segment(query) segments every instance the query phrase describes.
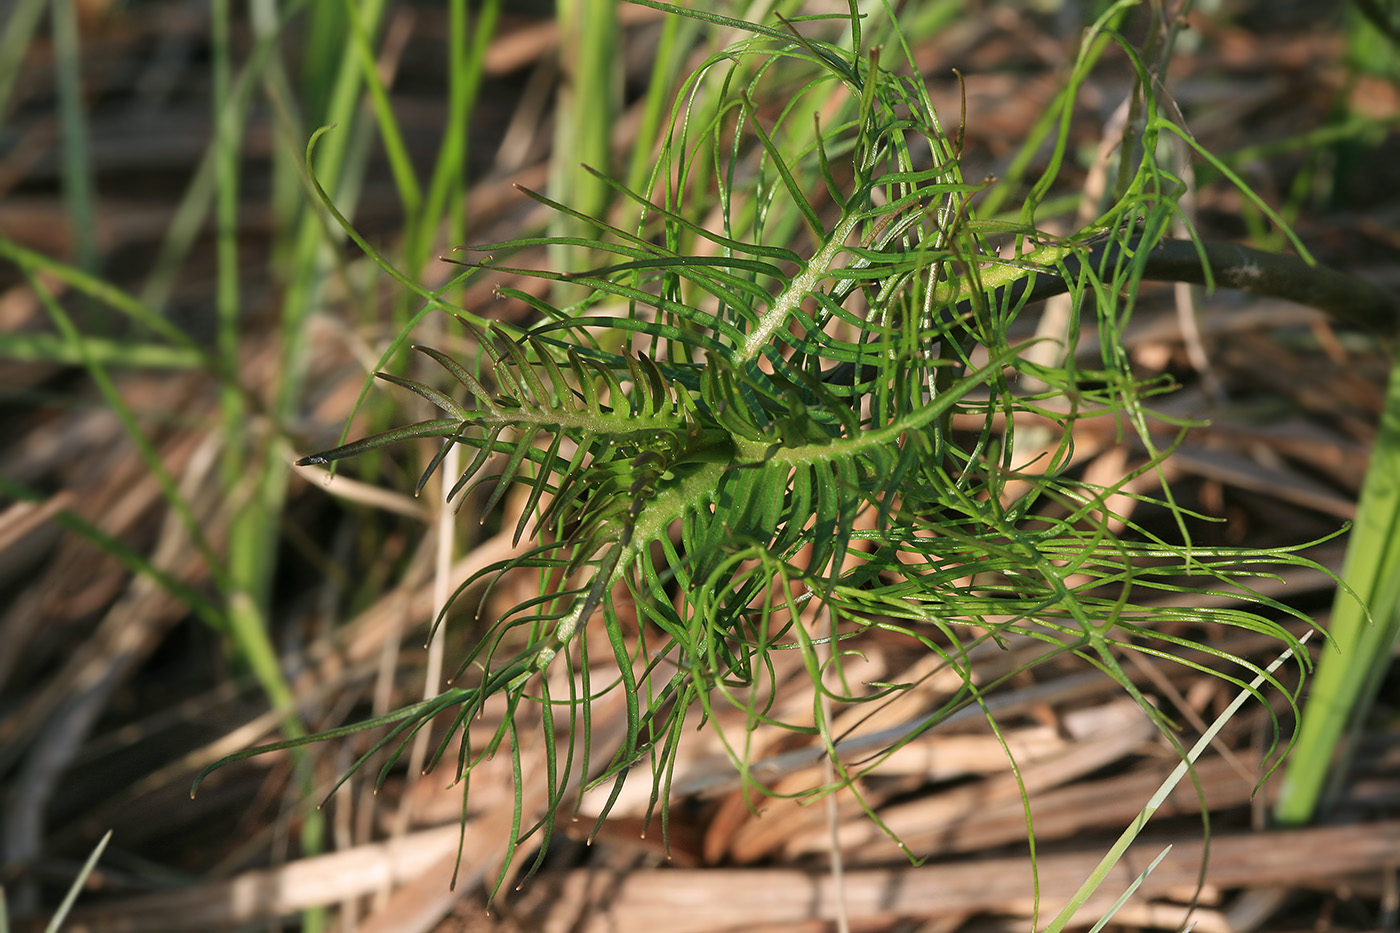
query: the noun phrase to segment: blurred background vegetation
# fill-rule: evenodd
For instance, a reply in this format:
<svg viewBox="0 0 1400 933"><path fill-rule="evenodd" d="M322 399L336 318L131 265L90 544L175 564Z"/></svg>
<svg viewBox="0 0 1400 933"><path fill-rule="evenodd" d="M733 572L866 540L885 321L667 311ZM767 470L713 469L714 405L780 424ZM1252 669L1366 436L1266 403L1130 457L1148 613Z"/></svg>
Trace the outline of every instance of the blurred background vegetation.
<svg viewBox="0 0 1400 933"><path fill-rule="evenodd" d="M334 726L417 700L485 623L455 618L435 652L422 648L428 622L453 582L513 553L510 522L479 524L469 502L455 523L436 490L410 495L430 447L365 460L333 481L295 458L337 444L359 397L353 435L404 421L405 396L364 390L371 369L408 370L405 334L467 357L475 348L438 310L433 293L486 319L528 320L532 308L496 288L541 289L541 282L468 275L439 259L455 245L531 235L550 220L516 183L573 203L604 203L577 176L580 159L632 180L649 171L655 130L688 68L735 37L623 3L547 3L14 0L0 14L0 814L0 875L13 916L51 909L102 832L116 829L74 928L201 930L269 922L370 930L570 928L582 910L621 929L824 929L805 912L754 913L801 870L821 878L825 837L815 810L775 801L759 821L726 779L727 760L697 738L673 821L669 873L656 834L637 835L645 800L627 802L591 850L562 839L537 880L486 918L477 880L495 870L513 778L508 768L478 774L458 896L447 894L461 799L406 761L374 797L371 777L348 782L322 811L313 806L365 745L336 743L226 768L189 800L190 778L210 761L252 744ZM1221 0L1192 7L1164 90L1193 135L1279 210L1321 262L1400 289L1400 74L1396 14L1385 4ZM1197 540L1279 547L1330 534L1352 517L1383 400L1391 347L1295 304L1198 293L1193 326L1167 286L1148 294L1126 338L1135 363L1181 382L1167 410L1204 417L1168 467L1175 497L1204 516ZM1372 929L1394 923L1393 815L1400 797L1393 679L1358 742L1353 775L1332 814L1342 829L1266 866L1243 830L1262 821L1271 790L1253 794L1266 711L1233 722L1223 755L1201 766L1225 872L1201 897L1213 929ZM999 746L973 725L934 740L873 793L918 855L957 863L985 855L979 899L946 896L852 909L865 929L1025 928L1024 819ZM1004 173L1063 80L1097 3L939 1L901 7L908 38L945 124L960 112L956 67L966 79L965 178ZM1051 667L1006 700L1035 779L1042 871L1101 850L1173 760L1076 671ZM1058 209L1072 216L1132 75L1123 63L1098 69L1081 91ZM1207 166L1198 166L1190 199L1201 232L1277 250L1286 246L1270 224ZM1217 683L1140 665L1141 686L1192 729L1228 699ZM848 867L879 891L915 869L853 814L840 839ZM1142 453L1090 428L1077 441L1088 481L1120 478ZM1127 923L1174 929L1190 896L1191 876L1157 886ZM1325 574L1258 584L1325 623L1332 587ZM312 132L331 123L310 161L315 178L365 241L351 243L311 196L304 155ZM872 678L895 681L926 659L893 642L871 658ZM1199 846L1199 800L1186 791L1162 832ZM750 20L824 9L815 4L725 4ZM713 903L709 921L667 897ZM1312 555L1339 568L1339 544Z"/></svg>

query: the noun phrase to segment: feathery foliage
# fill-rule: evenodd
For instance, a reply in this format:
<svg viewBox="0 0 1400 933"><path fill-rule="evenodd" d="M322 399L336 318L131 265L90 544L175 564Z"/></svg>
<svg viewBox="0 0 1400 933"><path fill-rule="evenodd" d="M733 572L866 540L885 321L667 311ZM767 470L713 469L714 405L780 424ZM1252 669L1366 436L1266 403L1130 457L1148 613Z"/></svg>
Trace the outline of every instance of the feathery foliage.
<svg viewBox="0 0 1400 933"><path fill-rule="evenodd" d="M538 572L538 593L507 612L461 662L449 691L379 719L233 756L389 726L355 769L384 752L383 774L439 713L452 714L431 763L458 746L457 777L506 743L518 766L522 733L541 731L547 752L548 805L532 826L518 794L513 848L534 833L547 842L558 810L585 784L620 787L646 761L662 820L682 731L726 703L742 710L750 728L775 723L805 736L832 755L844 787L883 757L847 763L819 702L803 722L777 719L772 652L798 651L817 690L838 705L880 702L911 684L852 685L842 666L865 632L899 633L935 653L965 686L903 730L889 749L912 740L1022 671L981 678L968 659L979 644L1044 643L1038 661L1074 653L1116 680L1170 736L1168 724L1119 666L1124 651L1180 661L1191 648L1213 654L1232 684L1279 683L1253 664L1185 639L1182 627L1239 626L1297 645L1276 618L1292 610L1240 585L1274 565L1310 563L1296 553L1193 546L1186 515L1153 477L1175 440L1145 405L1172 385L1134 374L1118 338L1185 185L1156 161L1161 125L1146 64L1111 29L1128 4L1115 4L1087 34L1074 82L1115 47L1137 70L1144 95L1118 199L1069 237L1045 234L1036 217L1063 160L1073 88L1058 101L1051 160L1014 217L981 209L1009 198L1007 183L963 178L960 135L940 123L890 15L796 18L768 26L637 0L750 36L708 58L684 84L657 150L654 171L640 190L603 178L633 215L628 223L588 216L535 191L523 194L600 232L597 237L547 236L479 246L482 270L550 279L588 297L566 307L505 289L540 313L525 329L461 318L482 352L473 365L418 346L446 374L451 389L386 373L381 377L432 402L443 414L302 459L322 464L415 438L441 438L419 490L457 444L472 452L450 495L460 504L481 486L489 513L512 487L527 490L527 506L513 533L531 546L462 587L526 567ZM1063 343L1077 346L1080 326L1096 328L1102 358L1088 366L1069 352L1054 366L1032 361L1016 334L1044 282L1069 292L1079 310ZM1109 487L1085 483L1073 473L1075 424L1109 418L1146 453L1138 467ZM627 732L617 747L594 747L589 705L615 691L627 705ZM608 263L578 274L509 264L544 247L574 249ZM1171 539L1113 512L1121 495L1168 516ZM1163 593L1229 592L1244 608L1170 608ZM494 695L507 697L506 722L488 737L472 732L473 718ZM763 791L742 735L724 738L748 786ZM615 680L596 683L598 650L614 658ZM1028 443L1016 431L1029 421L1046 426ZM564 667L567 697L546 673Z"/></svg>

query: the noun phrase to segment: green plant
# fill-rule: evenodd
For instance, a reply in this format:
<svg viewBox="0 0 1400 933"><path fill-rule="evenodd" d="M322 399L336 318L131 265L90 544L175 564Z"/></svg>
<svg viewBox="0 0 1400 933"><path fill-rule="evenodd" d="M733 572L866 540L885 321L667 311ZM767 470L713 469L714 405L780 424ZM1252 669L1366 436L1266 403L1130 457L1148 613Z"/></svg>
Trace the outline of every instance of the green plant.
<svg viewBox="0 0 1400 933"><path fill-rule="evenodd" d="M1296 825L1309 822L1331 802L1347 770L1354 742L1390 668L1400 630L1400 495L1396 478L1400 473L1400 359L1390 372L1390 383L1357 511L1358 519L1349 539L1342 575L1349 587L1336 594L1328 626L1334 650L1323 653L1299 730L1297 745L1281 786L1275 817L1281 824ZM1400 73L1396 53L1400 40L1391 21L1379 6L1359 0L1350 9L1349 52L1352 81L1368 73L1395 76ZM1348 139L1338 148L1355 148L1358 143ZM1344 113L1338 117L1354 122L1355 115Z"/></svg>
<svg viewBox="0 0 1400 933"><path fill-rule="evenodd" d="M45 927L45 933L56 933L61 929L88 878L96 866L112 837L112 833L109 829L96 845L86 860L68 889L63 900ZM4 896L4 889L0 886L0 933L10 933L7 911Z"/></svg>
<svg viewBox="0 0 1400 933"><path fill-rule="evenodd" d="M1051 159L1030 187L962 178L960 136L939 123L890 11L759 24L644 2L752 36L708 58L683 87L647 182L637 189L596 176L635 212L619 223L529 191L527 196L600 232L479 245L485 271L531 276L578 288L586 296L562 308L519 289L505 292L536 309L539 321L519 328L458 315L481 354L470 363L418 346L455 384L451 390L388 372L380 377L435 404L444 414L301 459L322 464L419 438L443 440L418 483L420 491L455 446L473 451L447 498L490 514L514 486L527 500L513 532L532 547L463 585L457 596L504 574L536 573L537 595L508 609L459 664L451 690L383 717L231 757L389 726L349 773L384 751L383 776L439 713L451 716L428 766L455 752L458 778L504 746L519 767L522 734L538 732L547 750L547 805L526 814L519 783L510 849L537 834L542 847L579 784L611 784L613 796L644 761L664 832L671 769L692 709L706 722L722 703L743 710L749 729L724 740L749 789L770 791L750 767L749 732L760 723L780 725L822 747L837 770L829 791L877 768L883 755L853 765L842 757L826 704L879 703L911 684L854 684L843 668L871 632L899 634L934 652L965 686L885 750L887 754L1024 671L1020 667L983 682L968 661L978 645L1041 642L1041 661L1074 654L1116 680L1175 743L1171 722L1140 693L1119 662L1124 651L1177 660L1200 643L1179 631L1238 625L1298 647L1279 615L1303 616L1239 583L1273 566L1310 564L1298 551L1197 546L1165 482L1146 493L1185 424L1172 424L1147 408L1172 383L1134 373L1119 339L1144 278L1199 279L1298 295L1301 281L1339 312L1364 299L1375 319L1394 326L1390 297L1291 260L1166 236L1185 185L1156 159L1164 132L1177 132L1155 105L1151 69L1112 28L1133 2L1116 3L1090 28L1069 86L1026 151L1054 133ZM1075 90L1102 57L1115 48L1136 70L1141 91L1137 144L1125 139L1121 190L1091 223L1063 236L1045 233L1045 203L1064 161ZM1101 356L1090 365L1068 352L1053 366L1028 359L1023 322L1035 300L1066 290L1079 309L1062 341L1076 347L1082 326L1096 329ZM1073 429L1082 419L1109 419L1147 452L1130 474L1105 487L1074 475ZM815 686L810 718L777 720L770 656L797 651ZM507 265L503 257L546 247L612 257L608 264L575 273ZM627 733L617 748L594 748L589 704L616 691L627 705ZM1207 648L1221 665L1212 672L1250 692L1280 683L1252 662ZM1170 608L1147 597L1227 591L1252 608ZM508 715L490 736L472 734L476 714L501 695ZM1126 495L1157 513L1152 523L1115 513L1114 500ZM616 677L598 684L590 659L602 651L616 662ZM1030 418L1051 426L1030 450L1016 428ZM1020 194L1021 209L1008 215L998 207Z"/></svg>

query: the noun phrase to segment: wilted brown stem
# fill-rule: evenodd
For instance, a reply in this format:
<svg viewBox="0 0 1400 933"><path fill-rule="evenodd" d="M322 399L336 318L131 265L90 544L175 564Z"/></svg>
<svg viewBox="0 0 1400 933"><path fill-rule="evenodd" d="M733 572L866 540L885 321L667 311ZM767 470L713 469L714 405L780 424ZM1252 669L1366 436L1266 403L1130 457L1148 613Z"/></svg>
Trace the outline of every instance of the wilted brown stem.
<svg viewBox="0 0 1400 933"><path fill-rule="evenodd" d="M1164 239L1153 247L1147 259L1143 277L1148 280L1207 284L1207 267L1215 285L1292 301L1327 312L1342 322L1362 326L1389 338L1400 334L1400 296L1364 280L1320 265L1310 265L1296 256L1266 252L1227 242L1201 241L1205 262L1195 243L1185 240ZM1115 262L1122 246L1112 241L1093 245L1085 258L1066 260L1071 279L1083 261L1100 270ZM1028 301L1040 301L1068 290L1069 280L1058 275L1036 275ZM1017 300L1027 287L1024 279L1010 286Z"/></svg>

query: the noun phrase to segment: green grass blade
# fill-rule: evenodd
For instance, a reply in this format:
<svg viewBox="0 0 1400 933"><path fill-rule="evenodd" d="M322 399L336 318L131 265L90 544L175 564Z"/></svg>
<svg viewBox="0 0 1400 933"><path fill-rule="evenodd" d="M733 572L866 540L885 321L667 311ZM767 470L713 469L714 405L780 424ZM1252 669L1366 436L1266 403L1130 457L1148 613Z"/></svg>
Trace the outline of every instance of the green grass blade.
<svg viewBox="0 0 1400 933"><path fill-rule="evenodd" d="M1168 844L1133 881L1104 915L1099 918L1088 933L1099 933L1112 919L1117 912L1131 897L1156 867L1172 851L1172 846Z"/></svg>
<svg viewBox="0 0 1400 933"><path fill-rule="evenodd" d="M567 203L582 215L603 219L612 190L588 169L611 174L613 125L621 97L617 0L560 0L557 7L562 40L561 61L562 74L555 105L555 134L549 169L549 190L554 199ZM596 237L598 230L592 223L577 216L554 215L550 222L550 234L561 237ZM570 273L595 264L588 251L554 247L549 250L550 263L556 271ZM562 307L588 296L588 290L561 284L553 288L554 303Z"/></svg>
<svg viewBox="0 0 1400 933"><path fill-rule="evenodd" d="M465 238L465 185L470 143L470 122L481 85L486 51L495 32L501 10L501 0L489 0L480 5L470 31L467 4L462 0L452 0L448 7L448 117L426 192L417 210L406 217L402 264L413 277L418 275L444 223L452 242ZM402 304L396 316L403 324L401 336L412 324L405 321L407 304Z"/></svg>
<svg viewBox="0 0 1400 933"><path fill-rule="evenodd" d="M82 366L86 358L106 367L119 367L137 369L201 369L205 362L201 354L184 348L175 348L152 343L120 341L92 335L83 335L81 347L58 335L34 332L20 333L0 333L0 357L21 362L43 362Z"/></svg>
<svg viewBox="0 0 1400 933"><path fill-rule="evenodd" d="M141 302L154 309L162 309L173 289L183 263L203 231L205 222L216 195L215 167L220 158L221 132L217 130L201 158L172 217L156 258L140 294ZM255 34L256 39L232 86L229 109L215 114L216 127L225 120L234 128L246 125L255 90L269 70L276 70L281 67L274 55L282 24L299 13L309 0L294 0L283 8L281 20L267 28L260 27ZM211 39L219 26L216 21L211 21ZM222 55L215 43L211 51Z"/></svg>
<svg viewBox="0 0 1400 933"><path fill-rule="evenodd" d="M422 202L422 193L397 121L393 113L386 88L381 80L369 34L355 0L344 0L356 55L361 64L362 78L369 93L375 119L395 183L406 215L412 217L417 213Z"/></svg>
<svg viewBox="0 0 1400 933"><path fill-rule="evenodd" d="M1298 738L1285 775L1274 817L1285 826L1308 823L1326 801L1330 782L1341 778L1346 755L1337 756L1338 747L1348 744L1373 702L1381 680L1389 668L1400 629L1400 357L1392 370L1381 422L1357 510L1357 521L1351 532L1341 578L1350 590L1340 588L1334 601L1329 630L1332 650L1324 649L1303 713Z"/></svg>
<svg viewBox="0 0 1400 933"><path fill-rule="evenodd" d="M1293 652L1290 648L1284 652L1260 675L1255 678L1246 689L1242 689L1193 746L1160 786L1134 820L1123 832L1085 882L1046 929L1046 933L1060 933L1072 919L1074 915L1103 882L1150 820L1201 755L1243 704L1256 693L1265 680L1292 656Z"/></svg>
<svg viewBox="0 0 1400 933"><path fill-rule="evenodd" d="M216 345L222 372L231 375L237 372L240 338L238 325L240 269L238 248L239 182L239 160L241 152L241 128L232 119L235 110L231 107L232 37L232 5L230 0L215 0L211 12L212 104L215 133L212 161L216 218L216 284L215 289ZM243 397L233 378L220 381L220 403L222 416L231 440L229 452L225 459L226 477L231 483L238 474L247 426Z"/></svg>
<svg viewBox="0 0 1400 933"><path fill-rule="evenodd" d="M52 275L65 284L128 318L136 324L171 341L175 345L189 352L203 355L204 351L187 334L168 322L149 306L116 286L74 266L25 248L0 235L0 258L8 259L28 273L42 272ZM204 355L204 365L214 372L221 372L215 360Z"/></svg>
<svg viewBox="0 0 1400 933"><path fill-rule="evenodd" d="M355 13L354 3L336 3L332 2L311 3L306 14L306 28L302 36L296 87L298 102L312 121L322 121L332 104L338 80L346 64L359 57L351 50L355 43L350 22Z"/></svg>
<svg viewBox="0 0 1400 933"><path fill-rule="evenodd" d="M101 264L97 240L95 176L90 153L81 71L82 56L77 19L77 4L72 2L58 2L51 5L55 64L62 143L60 148L63 195L74 240L76 265L87 271L96 272Z"/></svg>
<svg viewBox="0 0 1400 933"><path fill-rule="evenodd" d="M254 670L279 709L291 709L291 693L275 663L271 646L253 643L266 638L264 619L274 571L275 540L290 467L271 446L260 450L239 450L227 466L230 476L251 477L248 505L239 511L230 532L229 571L241 596L233 613L237 637L250 639L246 649L261 660ZM306 319L317 305L327 268L323 230L320 218L310 211L303 214L291 244L289 266L294 275L286 287L280 320L281 356L271 415L278 424L286 422L299 403L308 357L305 345L307 332ZM351 123L358 107L360 68L353 56L344 56L335 77L328 105L332 118ZM352 132L335 135L317 151L317 161L307 170L328 179L337 188L345 174ZM364 19L368 27L377 24L384 8L382 0L365 3ZM241 426L229 423L228 428L237 434Z"/></svg>
<svg viewBox="0 0 1400 933"><path fill-rule="evenodd" d="M11 7L10 15L4 24L3 34L0 38L0 120L7 114L10 96L25 55L36 32L44 9L49 5L48 0L20 0Z"/></svg>
<svg viewBox="0 0 1400 933"><path fill-rule="evenodd" d="M93 870L112 837L113 831L109 829L98 843L84 864L46 928L46 933L58 933L72 908L84 884ZM0 905L0 911L4 906Z"/></svg>

